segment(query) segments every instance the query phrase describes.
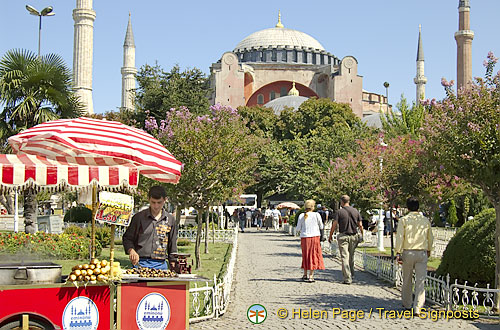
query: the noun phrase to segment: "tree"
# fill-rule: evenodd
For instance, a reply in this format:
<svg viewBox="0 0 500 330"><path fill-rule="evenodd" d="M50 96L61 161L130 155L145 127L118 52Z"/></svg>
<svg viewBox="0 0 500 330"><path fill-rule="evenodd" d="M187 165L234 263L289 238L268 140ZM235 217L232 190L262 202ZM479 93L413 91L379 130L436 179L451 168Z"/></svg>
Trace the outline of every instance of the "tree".
<svg viewBox="0 0 500 330"><path fill-rule="evenodd" d="M449 222L451 226L455 227L458 221L456 204L454 199L453 198L450 202L448 209L448 222Z"/></svg>
<svg viewBox="0 0 500 330"><path fill-rule="evenodd" d="M302 104L296 112L286 108L281 114L275 133L275 137L281 145L283 152L287 157L283 162L284 167L282 171L284 175L281 186L285 192L298 198L317 198L319 194L318 190L319 182L323 179L321 175L330 166L330 160L343 156L357 149L356 140L371 135L372 131L361 124L360 119L355 116L348 105L336 103L328 99L310 99Z"/></svg>
<svg viewBox="0 0 500 330"><path fill-rule="evenodd" d="M32 52L25 50L12 50L7 52L0 61L0 102L3 106L0 116L0 138L4 151L7 147L7 138L23 130L44 122L60 118L71 118L80 116L82 112L82 107L77 97L72 90L72 74L60 56L53 54L49 54L38 57ZM37 210L34 190L26 190L24 203L25 223L26 232L33 233L35 229L36 214Z"/></svg>
<svg viewBox="0 0 500 330"><path fill-rule="evenodd" d="M425 118L424 131L428 152L441 162L445 171L451 175L456 175L481 188L495 208L496 216L495 250L496 256L495 287L500 290L500 73L493 74L494 67L498 59L490 52L485 62L486 70L485 79L477 78L455 94L451 89L452 85L443 78L442 83L445 88L447 96L443 101L430 106L429 115ZM500 299L497 294L496 304L497 310L500 306Z"/></svg>
<svg viewBox="0 0 500 330"><path fill-rule="evenodd" d="M427 109L423 105L412 103L414 104L410 107L404 95L401 95L401 99L396 106L399 111L395 112L391 111L387 116L380 116L384 133L387 138L394 138L400 136L409 135L415 138L421 136L420 129L423 124L423 120ZM431 101L434 104L436 100Z"/></svg>
<svg viewBox="0 0 500 330"><path fill-rule="evenodd" d="M139 126L143 129L146 117L153 117L158 120L164 119L170 109L183 106L189 108L191 113L200 114L207 114L210 105L208 99L209 91L209 81L203 72L196 68L184 70L182 73L178 65L174 66L170 72L166 72L157 64L151 66L146 64L142 67L137 75L137 81L139 86L136 92L136 110L132 117Z"/></svg>
<svg viewBox="0 0 500 330"><path fill-rule="evenodd" d="M257 159L255 152L257 146L237 111L229 107L217 105L211 107L211 114L199 116L190 112L186 107L169 110L165 119L158 123L154 118L150 117L146 122L146 129L156 136L175 157L183 163L182 174L178 185L166 185L167 193L171 202L176 205L179 212L182 207L191 206L198 210L198 234L195 248L196 268L201 267L199 249L201 241L202 215L211 205L218 204L240 193L251 178L251 169L255 167Z"/></svg>

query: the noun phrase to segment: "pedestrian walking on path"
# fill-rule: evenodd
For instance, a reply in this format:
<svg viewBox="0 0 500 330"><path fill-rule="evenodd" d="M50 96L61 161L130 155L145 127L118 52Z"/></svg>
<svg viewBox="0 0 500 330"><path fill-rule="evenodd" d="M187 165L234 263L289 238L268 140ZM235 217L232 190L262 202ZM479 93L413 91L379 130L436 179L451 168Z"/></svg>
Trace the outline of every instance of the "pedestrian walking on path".
<svg viewBox="0 0 500 330"><path fill-rule="evenodd" d="M427 262L432 250L433 238L430 220L418 212L419 208L419 200L411 196L407 201L407 208L411 212L400 220L397 231L395 252L397 253L397 261L402 264L403 277L402 296L403 307L407 309L413 308L415 314L418 315L425 302L425 292L424 283L427 272ZM415 271L415 288L414 299L412 299L412 285L413 271Z"/></svg>
<svg viewBox="0 0 500 330"><path fill-rule="evenodd" d="M302 280L309 282L314 282L314 271L318 269L325 269L322 253L320 239L320 229L323 229L323 223L320 215L316 212L314 212L315 206L315 200L307 200L305 203L305 212L299 215L296 230L300 232L302 253L302 267L304 272Z"/></svg>
<svg viewBox="0 0 500 330"><path fill-rule="evenodd" d="M341 208L334 215L333 222L328 241L331 243L333 234L338 226L339 232L337 239L342 264L343 282L345 284L351 284L354 273L354 255L357 245L362 241L363 235L362 218L359 211L349 205L350 201L350 197L347 195L343 195L340 200L341 204ZM360 232L358 235L358 228Z"/></svg>

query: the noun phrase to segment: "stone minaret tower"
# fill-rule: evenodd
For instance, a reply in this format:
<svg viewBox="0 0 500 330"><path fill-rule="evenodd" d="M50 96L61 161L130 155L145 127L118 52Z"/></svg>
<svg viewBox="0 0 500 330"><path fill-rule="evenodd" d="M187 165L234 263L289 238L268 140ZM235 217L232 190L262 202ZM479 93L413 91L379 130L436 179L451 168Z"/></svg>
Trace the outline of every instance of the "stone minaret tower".
<svg viewBox="0 0 500 330"><path fill-rule="evenodd" d="M474 37L474 32L470 30L470 0L459 0L459 31L455 32L455 37L457 45L457 89L467 85L467 83L472 82L472 56L471 52L472 46L472 41Z"/></svg>
<svg viewBox="0 0 500 330"><path fill-rule="evenodd" d="M76 9L73 10L73 18L75 23L74 28L74 46L73 63L74 85L76 95L80 97L80 101L83 103L85 111L89 114L93 114L92 87L93 50L93 25L96 15L92 7L93 0L76 0Z"/></svg>
<svg viewBox="0 0 500 330"><path fill-rule="evenodd" d="M418 44L416 64L416 77L414 78L414 82L416 85L416 104L420 104L421 100L425 99L425 86L427 79L424 74L424 55L421 34L421 26L419 26L419 33Z"/></svg>
<svg viewBox="0 0 500 330"><path fill-rule="evenodd" d="M137 70L135 66L135 46L132 29L130 13L129 18L124 44L123 61L123 67L121 68L122 78L122 93L121 108L124 109L132 110L134 106L135 91L136 85L136 76Z"/></svg>

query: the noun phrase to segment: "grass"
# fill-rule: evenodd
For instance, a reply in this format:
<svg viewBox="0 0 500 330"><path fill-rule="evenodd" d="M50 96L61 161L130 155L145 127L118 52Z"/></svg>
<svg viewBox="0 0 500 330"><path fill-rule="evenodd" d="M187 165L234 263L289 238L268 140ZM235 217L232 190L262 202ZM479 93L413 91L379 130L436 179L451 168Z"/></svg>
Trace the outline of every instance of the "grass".
<svg viewBox="0 0 500 330"><path fill-rule="evenodd" d="M377 247L363 247L359 249L361 249L367 253L368 254L378 256L389 256L390 258L391 252L389 247L389 249L385 249L385 251L379 251ZM439 266L441 262L441 258L429 257L427 266L428 270L436 270Z"/></svg>

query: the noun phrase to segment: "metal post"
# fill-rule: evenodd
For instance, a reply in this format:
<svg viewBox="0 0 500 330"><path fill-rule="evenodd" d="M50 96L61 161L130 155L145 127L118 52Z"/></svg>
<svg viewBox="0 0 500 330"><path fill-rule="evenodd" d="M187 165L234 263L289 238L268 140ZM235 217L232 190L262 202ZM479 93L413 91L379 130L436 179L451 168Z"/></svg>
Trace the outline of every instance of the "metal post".
<svg viewBox="0 0 500 330"><path fill-rule="evenodd" d="M38 47L38 57L40 57L41 53L41 36L42 20L42 15L40 15L39 18L39 30Z"/></svg>
<svg viewBox="0 0 500 330"><path fill-rule="evenodd" d="M18 212L19 214L18 196L18 191L16 188L15 192L14 209L14 232L18 232L19 230L19 217Z"/></svg>

